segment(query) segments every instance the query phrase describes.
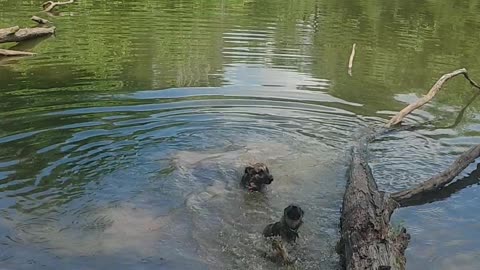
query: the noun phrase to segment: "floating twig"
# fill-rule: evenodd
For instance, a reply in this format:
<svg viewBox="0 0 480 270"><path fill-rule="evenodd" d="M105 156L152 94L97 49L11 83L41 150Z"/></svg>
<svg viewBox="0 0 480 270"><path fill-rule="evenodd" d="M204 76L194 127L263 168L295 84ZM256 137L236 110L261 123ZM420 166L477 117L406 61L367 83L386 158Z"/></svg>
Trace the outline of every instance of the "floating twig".
<svg viewBox="0 0 480 270"><path fill-rule="evenodd" d="M352 75L352 71L353 63L355 55L356 44L355 42L352 46L352 49L351 54L349 59L348 68L348 73L351 77Z"/></svg>

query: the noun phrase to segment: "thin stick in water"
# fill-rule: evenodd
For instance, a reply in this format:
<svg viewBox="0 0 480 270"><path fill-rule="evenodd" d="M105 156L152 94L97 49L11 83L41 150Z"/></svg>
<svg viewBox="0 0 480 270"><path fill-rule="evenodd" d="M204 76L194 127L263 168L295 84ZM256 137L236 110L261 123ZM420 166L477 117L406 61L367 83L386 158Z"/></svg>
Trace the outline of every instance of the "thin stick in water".
<svg viewBox="0 0 480 270"><path fill-rule="evenodd" d="M354 43L352 47L351 55L350 56L348 66L348 73L351 77L352 76L352 72L353 62L355 55L356 43Z"/></svg>

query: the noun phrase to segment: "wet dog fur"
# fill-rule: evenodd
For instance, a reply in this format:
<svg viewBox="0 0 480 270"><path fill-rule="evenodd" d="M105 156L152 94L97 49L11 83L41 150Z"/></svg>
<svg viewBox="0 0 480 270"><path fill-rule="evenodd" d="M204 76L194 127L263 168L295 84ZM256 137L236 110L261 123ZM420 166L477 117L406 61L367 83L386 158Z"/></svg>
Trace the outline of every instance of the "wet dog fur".
<svg viewBox="0 0 480 270"><path fill-rule="evenodd" d="M292 264L297 260L291 258L284 243L290 243L295 242L298 237L298 230L303 223L303 219L304 211L298 206L294 205L290 205L284 209L284 213L280 221L267 225L262 233L266 237L272 238L272 247L274 254L273 256L268 256L272 261L279 262L283 264ZM280 237L282 239L274 238L276 237Z"/></svg>
<svg viewBox="0 0 480 270"><path fill-rule="evenodd" d="M298 237L298 230L303 223L303 219L304 211L298 206L292 204L284 209L284 213L280 221L267 225L263 232L264 237L281 236L283 241L290 242L295 242Z"/></svg>
<svg viewBox="0 0 480 270"><path fill-rule="evenodd" d="M262 191L266 185L270 185L273 181L273 177L270 172L267 166L263 163L256 163L256 164L249 166L245 168L244 174L241 180L241 185L249 191L251 192L258 191Z"/></svg>

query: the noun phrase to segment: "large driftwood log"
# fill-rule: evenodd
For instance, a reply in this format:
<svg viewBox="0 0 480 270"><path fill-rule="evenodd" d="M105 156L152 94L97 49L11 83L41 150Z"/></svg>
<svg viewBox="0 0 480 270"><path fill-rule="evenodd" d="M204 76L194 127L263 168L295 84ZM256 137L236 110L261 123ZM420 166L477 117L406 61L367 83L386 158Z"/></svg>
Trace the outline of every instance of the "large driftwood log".
<svg viewBox="0 0 480 270"><path fill-rule="evenodd" d="M347 186L343 202L341 221L341 240L336 250L342 255L343 262L346 269L369 269L376 270L399 269L404 269L405 261L404 252L408 244L409 236L404 228L397 231L390 227L390 217L394 210L398 207L398 203L389 198L388 194L379 191L368 164L365 156L367 151L360 145L352 149L351 165L349 169Z"/></svg>
<svg viewBox="0 0 480 270"><path fill-rule="evenodd" d="M34 53L21 51L9 50L4 49L0 49L0 56L31 56L36 54Z"/></svg>
<svg viewBox="0 0 480 270"><path fill-rule="evenodd" d="M391 127L401 122L403 118L432 99L446 81L457 75L462 74L476 88L480 88L468 75L466 69L460 69L453 72L443 75L435 84L425 97L405 108L390 120L385 127L373 133L367 132L361 136L357 144L352 149L352 156L343 203L340 225L341 239L337 247L337 252L341 255L345 268L349 270L392 270L396 269L401 270L405 269L405 260L404 252L408 244L409 236L404 228L393 228L390 223L390 216L397 207L409 205L415 199L424 195L443 188L449 183L462 171L480 155L480 145L473 147L463 154L444 172L413 188L395 193L392 195L379 191L367 161L367 150L368 142L378 136L396 129Z"/></svg>
<svg viewBox="0 0 480 270"><path fill-rule="evenodd" d="M11 42L18 42L45 36L51 35L55 33L55 27L43 28L29 28L19 29L17 25L14 27L4 29L0 29L0 43Z"/></svg>
<svg viewBox="0 0 480 270"><path fill-rule="evenodd" d="M42 8L43 8L45 12L49 12L53 10L56 6L64 5L74 3L74 0L68 0L70 1L61 2L57 2L49 1L45 2L42 4Z"/></svg>

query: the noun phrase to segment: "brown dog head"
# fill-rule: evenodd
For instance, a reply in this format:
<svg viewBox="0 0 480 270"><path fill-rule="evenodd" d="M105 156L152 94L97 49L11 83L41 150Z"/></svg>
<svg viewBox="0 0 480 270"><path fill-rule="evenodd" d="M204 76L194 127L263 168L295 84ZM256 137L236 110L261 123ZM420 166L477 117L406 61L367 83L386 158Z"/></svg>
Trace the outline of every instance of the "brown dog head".
<svg viewBox="0 0 480 270"><path fill-rule="evenodd" d="M242 179L242 185L250 191L261 191L264 186L273 183L273 177L270 173L268 168L265 164L261 163L257 163L246 167Z"/></svg>

